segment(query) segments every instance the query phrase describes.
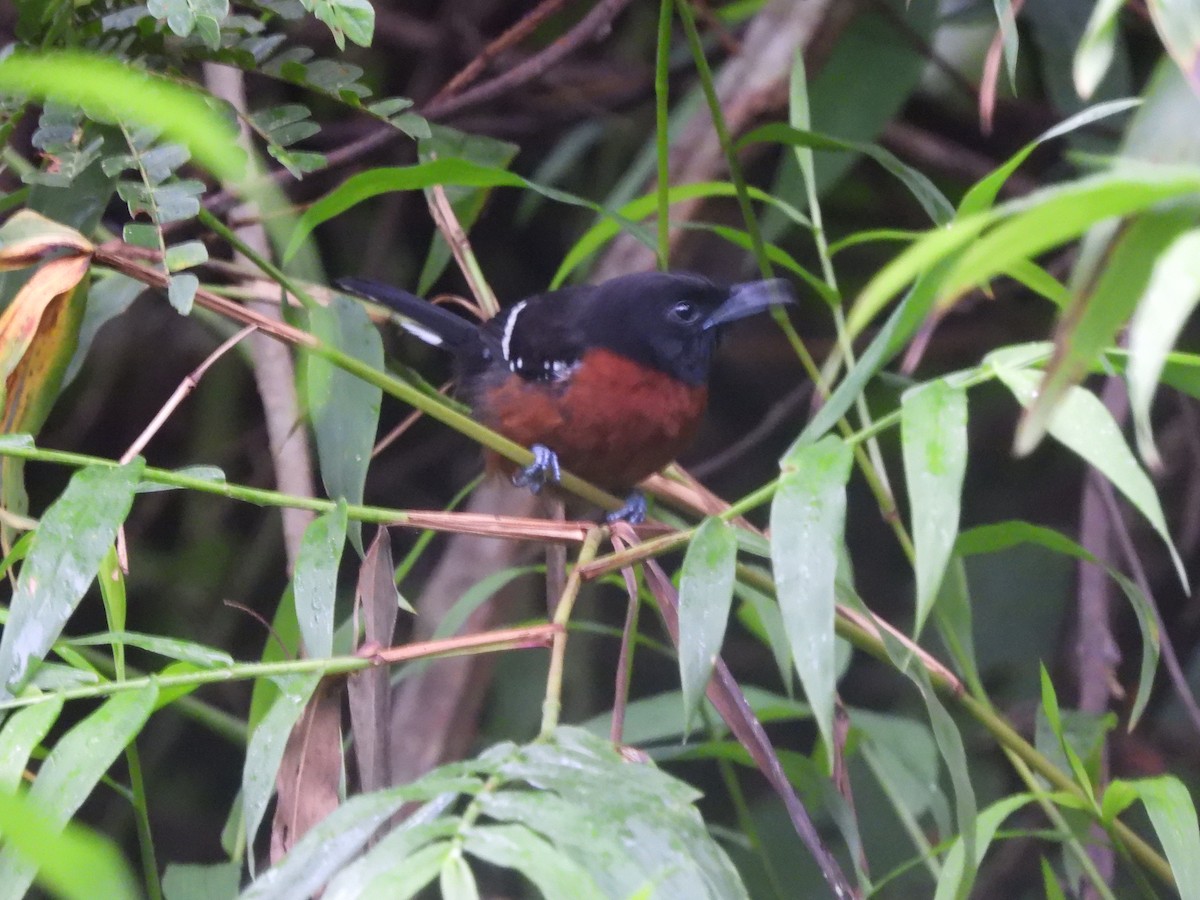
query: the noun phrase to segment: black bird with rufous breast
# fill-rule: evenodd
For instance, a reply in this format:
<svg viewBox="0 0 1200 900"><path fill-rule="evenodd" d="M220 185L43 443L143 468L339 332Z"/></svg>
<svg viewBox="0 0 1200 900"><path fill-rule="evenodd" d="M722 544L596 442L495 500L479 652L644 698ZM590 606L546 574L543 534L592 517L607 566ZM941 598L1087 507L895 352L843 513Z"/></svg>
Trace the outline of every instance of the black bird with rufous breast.
<svg viewBox="0 0 1200 900"><path fill-rule="evenodd" d="M513 482L536 490L558 479L561 467L600 487L617 492L630 492L641 480L664 467L689 445L703 417L714 353L725 325L794 299L789 285L778 278L724 286L696 274L648 272L619 277L594 285L569 287L528 297L479 325L397 287L355 277L337 281L340 290L394 309L409 332L454 354L460 393L479 422L534 452L534 463L513 473ZM645 500L634 490L624 508L611 516L638 522L645 516ZM515 465L488 451L489 468L513 469Z"/></svg>

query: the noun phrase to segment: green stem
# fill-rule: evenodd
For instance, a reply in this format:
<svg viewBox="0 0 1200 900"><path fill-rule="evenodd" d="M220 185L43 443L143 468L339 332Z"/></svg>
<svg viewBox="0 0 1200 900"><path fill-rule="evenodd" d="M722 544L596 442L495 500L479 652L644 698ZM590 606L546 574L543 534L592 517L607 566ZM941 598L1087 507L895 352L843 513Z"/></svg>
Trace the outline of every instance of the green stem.
<svg viewBox="0 0 1200 900"><path fill-rule="evenodd" d="M544 739L549 737L557 727L561 710L562 683L565 665L565 656L567 640L567 626L582 583L580 567L587 564L594 557L605 529L595 528L590 531L581 548L575 565L568 580L555 612L553 622L563 627L555 636L552 644L540 737Z"/></svg>
<svg viewBox="0 0 1200 900"><path fill-rule="evenodd" d="M130 782L140 855L146 890L150 900L163 900L163 893L159 875L155 849L149 820L148 803L140 759L135 740L126 749L125 753Z"/></svg>
<svg viewBox="0 0 1200 900"><path fill-rule="evenodd" d="M670 44L673 0L661 0L656 52L655 89L656 105L657 205L657 252L659 269L664 270L669 269L669 205L670 176L669 159L669 70Z"/></svg>

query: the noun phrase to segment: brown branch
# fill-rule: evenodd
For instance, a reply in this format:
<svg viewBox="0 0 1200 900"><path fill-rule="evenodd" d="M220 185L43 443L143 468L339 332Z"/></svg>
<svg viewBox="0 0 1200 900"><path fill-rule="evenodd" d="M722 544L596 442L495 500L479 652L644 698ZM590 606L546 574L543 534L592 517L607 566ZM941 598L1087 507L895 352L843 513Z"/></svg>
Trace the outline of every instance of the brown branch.
<svg viewBox="0 0 1200 900"><path fill-rule="evenodd" d="M535 30L543 22L560 10L565 4L566 0L545 0L507 29L498 37L491 42L466 66L455 75L432 97L426 106L434 106L456 94L468 84L476 80L490 62L506 50L516 45Z"/></svg>
<svg viewBox="0 0 1200 900"><path fill-rule="evenodd" d="M588 41L598 39L606 33L614 19L632 0L601 0L583 19L547 48L491 80L439 102L432 101L421 108L422 114L434 118L443 118L466 108L491 101L539 77Z"/></svg>

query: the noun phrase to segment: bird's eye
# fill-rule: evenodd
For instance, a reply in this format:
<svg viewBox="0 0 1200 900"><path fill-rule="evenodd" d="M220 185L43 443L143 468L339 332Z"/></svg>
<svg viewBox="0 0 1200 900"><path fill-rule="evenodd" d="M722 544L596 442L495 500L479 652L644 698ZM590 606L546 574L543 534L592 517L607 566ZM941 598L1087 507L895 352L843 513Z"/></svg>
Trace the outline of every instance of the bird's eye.
<svg viewBox="0 0 1200 900"><path fill-rule="evenodd" d="M683 324L692 324L698 320L701 314L697 305L691 301L685 300L676 303L669 309L669 314L672 319Z"/></svg>

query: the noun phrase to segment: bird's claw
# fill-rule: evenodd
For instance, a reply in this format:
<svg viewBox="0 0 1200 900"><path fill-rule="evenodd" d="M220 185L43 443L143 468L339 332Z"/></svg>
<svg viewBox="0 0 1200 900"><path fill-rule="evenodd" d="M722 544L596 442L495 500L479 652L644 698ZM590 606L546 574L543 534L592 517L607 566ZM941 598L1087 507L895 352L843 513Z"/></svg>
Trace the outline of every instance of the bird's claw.
<svg viewBox="0 0 1200 900"><path fill-rule="evenodd" d="M639 491L635 491L629 494L621 508L606 515L606 521L611 524L620 521L624 521L632 525L638 525L645 521L647 513L647 503L644 495Z"/></svg>
<svg viewBox="0 0 1200 900"><path fill-rule="evenodd" d="M512 476L512 483L519 487L528 487L532 493L537 494L546 483L558 483L561 478L561 472L559 460L554 451L541 444L536 444L531 447L534 459L531 464L523 468Z"/></svg>

